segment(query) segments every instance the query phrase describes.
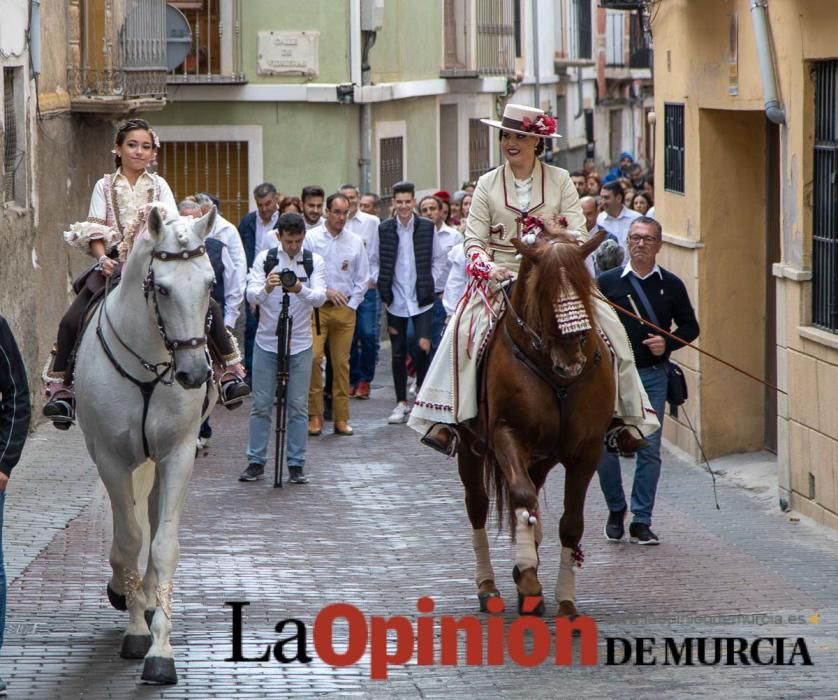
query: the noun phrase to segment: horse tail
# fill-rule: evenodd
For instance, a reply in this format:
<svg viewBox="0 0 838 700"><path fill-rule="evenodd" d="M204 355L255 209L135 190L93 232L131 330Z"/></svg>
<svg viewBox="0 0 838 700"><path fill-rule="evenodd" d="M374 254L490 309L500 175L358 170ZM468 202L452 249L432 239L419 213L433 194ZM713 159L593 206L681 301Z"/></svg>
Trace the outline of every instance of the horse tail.
<svg viewBox="0 0 838 700"><path fill-rule="evenodd" d="M505 524L514 543L515 539L515 514L510 502L510 493L507 481L504 475L499 462L493 450L487 449L483 458L483 475L484 487L490 500L494 501L495 512L497 520L496 525L498 532L503 531ZM504 518L505 514L509 517Z"/></svg>

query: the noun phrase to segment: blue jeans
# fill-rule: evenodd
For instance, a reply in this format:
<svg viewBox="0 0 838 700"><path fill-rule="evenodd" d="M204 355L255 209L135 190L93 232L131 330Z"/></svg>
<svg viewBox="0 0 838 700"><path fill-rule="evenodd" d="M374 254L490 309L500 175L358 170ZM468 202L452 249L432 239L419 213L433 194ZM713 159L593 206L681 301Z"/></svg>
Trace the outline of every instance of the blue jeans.
<svg viewBox="0 0 838 700"><path fill-rule="evenodd" d="M369 289L357 310L356 323L350 353L350 385L355 386L361 381L372 382L374 377L379 348L380 305L377 289Z"/></svg>
<svg viewBox="0 0 838 700"><path fill-rule="evenodd" d="M631 510L633 514L633 522L651 525L652 514L661 467L660 451L662 428L651 435L644 436L650 445L638 451L631 497ZM626 503L618 455L604 451L597 468L600 483L609 511L620 511L626 508ZM639 375L652 406L656 412L659 420L663 425L667 386L666 362L653 367L638 369Z"/></svg>
<svg viewBox="0 0 838 700"><path fill-rule="evenodd" d="M249 463L265 464L272 423L276 390L277 353L265 351L255 343L253 357L252 407L250 414L249 441L246 453ZM308 395L312 362L312 349L310 348L291 356L289 366L289 379L287 391L287 411L286 459L288 467L304 467L308 423Z"/></svg>
<svg viewBox="0 0 838 700"><path fill-rule="evenodd" d="M432 354L435 353L440 343L445 327L445 322L447 315L440 295L434 298L432 328Z"/></svg>
<svg viewBox="0 0 838 700"><path fill-rule="evenodd" d="M245 310L244 354L244 365L247 376L252 378L252 372L253 354L255 343L255 336L258 329L259 322L255 314L251 312L250 305L247 301L244 302Z"/></svg>
<svg viewBox="0 0 838 700"><path fill-rule="evenodd" d="M6 594L6 590L7 586L2 545L2 535L3 517L5 497L5 491L0 491L0 648L2 648L4 638L5 622Z"/></svg>

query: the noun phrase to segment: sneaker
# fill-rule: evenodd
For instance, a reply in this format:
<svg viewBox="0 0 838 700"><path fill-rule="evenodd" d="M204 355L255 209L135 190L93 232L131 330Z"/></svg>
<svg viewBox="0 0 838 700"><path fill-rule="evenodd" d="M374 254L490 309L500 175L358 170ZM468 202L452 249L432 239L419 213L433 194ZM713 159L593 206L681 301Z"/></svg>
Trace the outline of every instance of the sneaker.
<svg viewBox="0 0 838 700"><path fill-rule="evenodd" d="M619 511L609 511L609 516L604 531L605 538L610 541L618 541L622 539L625 533L624 523L624 519L626 512L626 507Z"/></svg>
<svg viewBox="0 0 838 700"><path fill-rule="evenodd" d="M290 476L289 479L289 483L298 484L305 484L309 481L308 477L304 475L302 467L289 467Z"/></svg>
<svg viewBox="0 0 838 700"><path fill-rule="evenodd" d="M398 403L388 418L388 424L402 424L407 422L410 411L406 403Z"/></svg>
<svg viewBox="0 0 838 700"><path fill-rule="evenodd" d="M659 545L659 539L657 535L651 531L650 526L644 523L631 523L629 530L631 544L632 543L643 545Z"/></svg>
<svg viewBox="0 0 838 700"><path fill-rule="evenodd" d="M238 479L240 482L252 482L264 478L264 473L265 469L263 464L254 463L250 463L246 469L241 474Z"/></svg>

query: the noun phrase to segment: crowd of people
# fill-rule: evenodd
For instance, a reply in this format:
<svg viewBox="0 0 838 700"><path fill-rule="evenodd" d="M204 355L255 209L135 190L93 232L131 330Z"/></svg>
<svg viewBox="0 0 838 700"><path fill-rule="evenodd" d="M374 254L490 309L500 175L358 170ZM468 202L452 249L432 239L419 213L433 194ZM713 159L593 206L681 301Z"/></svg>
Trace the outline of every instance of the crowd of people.
<svg viewBox="0 0 838 700"><path fill-rule="evenodd" d="M346 182L332 190L316 184L303 187L299 195L281 193L272 182L261 183L253 191L256 208L235 225L223 217L223 204L210 193L196 192L177 203L165 180L148 169L160 144L152 128L142 120L129 120L118 129L114 151L117 170L96 184L87 221L74 224L65 235L66 241L98 259L79 286L79 295L61 325L58 348L44 374L49 400L44 411L60 428L68 428L74 417L72 383L67 370L75 340L80 312L118 272L143 224L144 204L156 199L172 214L197 218L216 208L215 224L206 246L217 279L212 293L210 341L223 405L236 409L252 391L247 465L238 479L251 482L264 477L273 413L278 365L287 358L292 377L287 389L287 462L291 483L306 483L305 458L307 439L321 435L329 421L335 435L352 436L351 401L368 399L377 368L382 318L390 341L394 404L386 421L428 431L422 441L448 454L454 454L445 429L465 419L450 413L449 387L422 390L447 326L474 277L468 265L483 264L489 281L499 283L513 274L503 230L519 225L514 213L538 209L533 176L549 177L556 210L574 220L567 226L584 238L605 230L605 241L587 263L594 278L616 267L630 271L636 224L661 236L654 218L653 177L628 152L601 178L591 160L572 173L544 164L536 168L545 138L555 137L555 133L529 133L500 122L486 121L497 129L507 165L452 193L441 189L418 197L413 182L398 182L383 197ZM645 438L658 424L640 381L622 328L610 308L597 323L611 327L620 365L621 394L608 440L617 453L630 454L649 445ZM293 331L288 348L278 348L276 332L282 298L287 292ZM503 179L509 169L516 199L495 210L493 199L510 197ZM234 333L244 306L243 350L240 354ZM459 367L461 388L474 387L469 371ZM212 435L207 421L197 438L204 447ZM476 332L485 321L476 316L469 321L469 333ZM296 273L292 286L282 282L284 269ZM451 377L451 369L437 362L439 376ZM474 397L453 404L473 407ZM530 108L535 121L545 117Z"/></svg>

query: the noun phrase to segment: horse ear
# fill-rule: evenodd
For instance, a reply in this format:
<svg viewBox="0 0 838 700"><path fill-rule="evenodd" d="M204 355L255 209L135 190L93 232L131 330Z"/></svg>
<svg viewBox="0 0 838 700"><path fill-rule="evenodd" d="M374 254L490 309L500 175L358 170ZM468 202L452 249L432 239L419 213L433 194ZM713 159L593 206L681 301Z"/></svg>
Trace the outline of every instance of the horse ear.
<svg viewBox="0 0 838 700"><path fill-rule="evenodd" d="M528 259L534 264L538 262L539 255L536 246L528 244L516 238L511 239L511 243L520 255Z"/></svg>
<svg viewBox="0 0 838 700"><path fill-rule="evenodd" d="M147 228L152 239L156 241L159 237L163 228L163 218L157 206L153 206L149 211Z"/></svg>
<svg viewBox="0 0 838 700"><path fill-rule="evenodd" d="M193 231L203 239L204 239L213 231L217 215L216 207L213 205L208 212L194 223Z"/></svg>
<svg viewBox="0 0 838 700"><path fill-rule="evenodd" d="M586 258L600 246L606 237L607 233L604 229L600 229L597 233L592 236L580 246L580 251L583 255L583 259Z"/></svg>

